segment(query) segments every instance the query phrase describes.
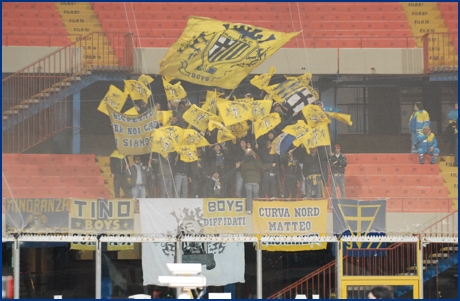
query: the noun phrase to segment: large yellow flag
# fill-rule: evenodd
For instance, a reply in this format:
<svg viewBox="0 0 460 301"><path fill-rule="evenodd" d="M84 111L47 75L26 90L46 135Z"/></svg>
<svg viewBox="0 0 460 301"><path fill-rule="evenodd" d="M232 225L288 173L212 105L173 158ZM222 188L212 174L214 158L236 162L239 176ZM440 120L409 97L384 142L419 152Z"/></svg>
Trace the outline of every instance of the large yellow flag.
<svg viewBox="0 0 460 301"><path fill-rule="evenodd" d="M182 86L180 81L173 85L169 81L166 77L163 77L163 84L165 91L167 100L170 101L179 100L186 97L187 96L186 92Z"/></svg>
<svg viewBox="0 0 460 301"><path fill-rule="evenodd" d="M244 122L237 123L227 127L230 132L237 138L241 138L247 135L247 133L250 127L247 121L242 121Z"/></svg>
<svg viewBox="0 0 460 301"><path fill-rule="evenodd" d="M274 53L299 32L285 33L257 27L251 25L230 23L202 17L191 16L184 31L177 42L170 47L164 57L160 62L160 74L179 78L200 85L221 87L227 89L234 89L255 68Z"/></svg>
<svg viewBox="0 0 460 301"><path fill-rule="evenodd" d="M162 123L163 126L167 126L171 125L173 115L173 111L171 110L167 110L169 111L157 111L156 116L157 116L157 120Z"/></svg>
<svg viewBox="0 0 460 301"><path fill-rule="evenodd" d="M260 89L266 91L266 90L269 85L270 80L276 70L275 69L272 65L270 68L270 69L269 73L267 73L259 75L254 76L254 78L250 80L250 83Z"/></svg>
<svg viewBox="0 0 460 301"><path fill-rule="evenodd" d="M324 123L322 123L310 130L307 134L300 138L300 139L302 143L305 147L307 151L307 153L310 153L308 149L319 146L323 146L330 145L330 137L329 133L328 124Z"/></svg>
<svg viewBox="0 0 460 301"><path fill-rule="evenodd" d="M302 113L304 116L306 120L308 125L313 128L321 124L328 124L331 122L328 116L321 107L317 105L309 104L302 109Z"/></svg>
<svg viewBox="0 0 460 301"><path fill-rule="evenodd" d="M142 100L146 103L148 103L148 99L151 95L152 94L150 90L142 83L135 80L124 80L125 86L124 92L130 95L132 100Z"/></svg>
<svg viewBox="0 0 460 301"><path fill-rule="evenodd" d="M232 140L235 142L237 137L222 123L220 122L211 120L209 123L208 128L209 131L213 131L214 129L218 129L217 134L217 142L220 143L227 141Z"/></svg>
<svg viewBox="0 0 460 301"><path fill-rule="evenodd" d="M147 87L150 83L154 81L154 80L151 76L143 74L141 74L138 79L138 83L139 82L143 84Z"/></svg>
<svg viewBox="0 0 460 301"><path fill-rule="evenodd" d="M279 84L270 86L266 89L272 89L266 92L272 94L273 99L279 103L283 103L287 106L291 108L294 112L298 112L302 110L305 106L319 99L318 93L309 85L302 84L302 80L294 79L287 80Z"/></svg>
<svg viewBox="0 0 460 301"><path fill-rule="evenodd" d="M218 115L213 114L202 109L193 104L187 111L185 111L182 117L186 121L191 125L195 127L200 131L203 131L207 129L209 121L212 120L216 120L220 119Z"/></svg>
<svg viewBox="0 0 460 301"><path fill-rule="evenodd" d="M185 145L189 146L192 145L196 147L208 146L210 144L209 143L206 139L206 138L196 131L192 129L186 129L184 130L183 131L183 135L179 143L180 146L185 146Z"/></svg>
<svg viewBox="0 0 460 301"><path fill-rule="evenodd" d="M180 160L186 162L193 162L198 160L199 158L198 159L197 149L195 145L177 145L179 146L175 146L175 150L180 154Z"/></svg>
<svg viewBox="0 0 460 301"><path fill-rule="evenodd" d="M328 115L333 118L339 121L349 125L350 126L352 126L351 115L337 112L327 112Z"/></svg>
<svg viewBox="0 0 460 301"><path fill-rule="evenodd" d="M208 90L207 93L205 103L200 107L204 110L217 115L217 104L223 101L227 101L226 99L222 98L219 97L224 94L216 91L217 90L211 91Z"/></svg>
<svg viewBox="0 0 460 301"><path fill-rule="evenodd" d="M252 121L257 121L255 120L260 119L265 116L269 114L270 114L271 109L273 102L274 101L268 100L259 100L249 103L252 116Z"/></svg>
<svg viewBox="0 0 460 301"><path fill-rule="evenodd" d="M125 103L127 98L127 94L123 92L119 89L113 85L110 85L109 90L106 94L103 99L100 103L97 109L99 111L107 115L109 115L109 113L107 109L107 105L108 105L115 111L120 113L120 112L123 107Z"/></svg>
<svg viewBox="0 0 460 301"><path fill-rule="evenodd" d="M254 126L255 138L257 139L262 135L267 133L272 129L276 127L281 121L281 118L277 112L274 112L254 122Z"/></svg>
<svg viewBox="0 0 460 301"><path fill-rule="evenodd" d="M306 73L300 76L295 77L285 76L287 80L299 81L301 83L306 86L309 86L312 78L312 74L308 72L306 72Z"/></svg>
<svg viewBox="0 0 460 301"><path fill-rule="evenodd" d="M225 101L217 104L217 107L225 125L229 126L236 123L251 119L251 114L250 107L247 103L230 101Z"/></svg>
<svg viewBox="0 0 460 301"><path fill-rule="evenodd" d="M311 131L311 128L302 120L298 120L296 124L290 125L285 127L282 131L283 132L291 135L295 137L295 140L293 141L293 145L297 147L302 143L302 140L301 140L303 136L309 134L307 133Z"/></svg>

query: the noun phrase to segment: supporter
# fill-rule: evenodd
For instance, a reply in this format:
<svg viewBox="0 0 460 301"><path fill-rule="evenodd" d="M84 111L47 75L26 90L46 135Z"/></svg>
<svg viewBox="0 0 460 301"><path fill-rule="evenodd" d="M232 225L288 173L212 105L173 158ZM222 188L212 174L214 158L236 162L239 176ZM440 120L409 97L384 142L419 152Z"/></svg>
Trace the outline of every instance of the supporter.
<svg viewBox="0 0 460 301"><path fill-rule="evenodd" d="M131 193L133 198L146 198L146 193L147 178L151 175L152 170L150 162L147 167L143 166L142 167L141 158L138 154L133 157L133 165L130 167L127 166L126 169L125 174L130 176L131 180Z"/></svg>
<svg viewBox="0 0 460 301"><path fill-rule="evenodd" d="M156 179L158 178L159 164L159 159L156 157L160 155L156 153L152 153L151 156L151 160L152 172L150 177L147 182L148 188L148 197L153 198L155 197L155 195Z"/></svg>
<svg viewBox="0 0 460 301"><path fill-rule="evenodd" d="M417 142L417 136L418 132L422 130L424 126L429 126L430 124L430 120L428 112L423 109L423 104L420 102L416 102L414 105L414 111L409 120L409 127L411 134L411 142L412 144L411 153L417 153L417 149L415 146Z"/></svg>
<svg viewBox="0 0 460 301"><path fill-rule="evenodd" d="M259 198L260 169L267 170L277 165L276 163L268 164L263 164L255 158L254 153L251 149L246 149L245 156L240 166L240 170L243 180L245 186L246 196L246 210L249 215L252 211L252 202L253 198Z"/></svg>
<svg viewBox="0 0 460 301"><path fill-rule="evenodd" d="M292 149L290 151L283 155L281 159L282 164L284 172L284 187L285 197L290 198L297 198L297 190L299 182L302 180L302 169L297 159L294 155Z"/></svg>
<svg viewBox="0 0 460 301"><path fill-rule="evenodd" d="M242 139L235 145L231 144L230 143L231 147L228 153L229 162L229 166L231 166L238 162L242 162L243 158L244 159L246 147L246 141ZM235 174L235 180L234 178L235 186L235 197L237 198L241 198L243 193L243 180L239 167L238 167Z"/></svg>
<svg viewBox="0 0 460 301"><path fill-rule="evenodd" d="M443 133L443 139L445 143L449 143L449 155L453 156L455 154L456 150L457 139L456 138L458 134L457 124L458 112L458 104L456 103L453 110L451 110L448 114L448 120L449 124L448 125Z"/></svg>
<svg viewBox="0 0 460 301"><path fill-rule="evenodd" d="M336 186L338 185L340 189L341 198L346 198L345 187L344 188L345 183L344 178L345 168L347 165L347 161L345 156L341 152L341 148L339 144L334 145L334 153L330 152L330 164L332 180L332 197L335 198L337 197L336 192Z"/></svg>
<svg viewBox="0 0 460 301"><path fill-rule="evenodd" d="M120 198L120 188L122 189L124 194L123 198L131 198L132 196L130 189L130 184L129 186L128 180L124 172L127 168L127 164L125 156L119 153L118 150L114 150L110 157L110 164L111 176L113 179L114 192L115 198Z"/></svg>
<svg viewBox="0 0 460 301"><path fill-rule="evenodd" d="M283 106L279 103L275 101L274 100L272 107L273 107L272 111L275 112L279 113L281 120L280 124L278 124L274 129L274 133L275 131L276 135L280 134L285 127L293 123L297 118L296 115L297 117L298 112L293 112L292 114L288 114L288 109Z"/></svg>
<svg viewBox="0 0 460 301"><path fill-rule="evenodd" d="M305 154L303 169L303 173L306 179L306 198L322 198L322 189L321 170L319 158L316 148L310 148L310 154Z"/></svg>
<svg viewBox="0 0 460 301"><path fill-rule="evenodd" d="M223 174L225 165L226 163L226 153L220 144L215 144L212 148L206 155L206 171L209 173L214 171L218 171L220 173L218 174Z"/></svg>
<svg viewBox="0 0 460 301"><path fill-rule="evenodd" d="M183 115L186 110L187 110L186 106L186 102L185 100L181 100L178 104L177 109L176 108L173 112L173 116L176 117L177 121L177 123L176 125L182 128L187 128L188 124L183 118Z"/></svg>
<svg viewBox="0 0 460 301"><path fill-rule="evenodd" d="M278 171L279 164L279 155L275 154L270 154L271 147L272 143L272 140L266 138L265 143L265 147L260 149L256 148L256 152L259 157L262 164L269 164L274 163L278 166L274 166L267 170L263 170L261 175L260 188L260 196L263 198L267 197L270 198L274 198L275 196L276 179Z"/></svg>
<svg viewBox="0 0 460 301"><path fill-rule="evenodd" d="M435 164L440 151L437 147L438 143L434 133L433 134L428 126L424 126L423 131L418 133L416 146L418 153L420 164L424 164L424 154L432 155L431 164Z"/></svg>
<svg viewBox="0 0 460 301"><path fill-rule="evenodd" d="M190 163L185 162L179 159L179 153L174 153L175 157L173 169L174 173L174 180L176 192L176 198L188 198L188 186L190 175Z"/></svg>
<svg viewBox="0 0 460 301"><path fill-rule="evenodd" d="M221 197L225 198L230 197L227 193L229 189L228 188L232 179L235 175L237 169L240 167L241 163L237 162L233 168L227 173L221 177L218 171L214 171L211 176L204 174L202 175L203 179L204 189L204 197L207 198L221 198Z"/></svg>
<svg viewBox="0 0 460 301"><path fill-rule="evenodd" d="M202 158L203 152L202 148L197 148L197 155L199 159L196 161L190 163L191 186L191 194L193 198L198 198L203 197L202 176Z"/></svg>

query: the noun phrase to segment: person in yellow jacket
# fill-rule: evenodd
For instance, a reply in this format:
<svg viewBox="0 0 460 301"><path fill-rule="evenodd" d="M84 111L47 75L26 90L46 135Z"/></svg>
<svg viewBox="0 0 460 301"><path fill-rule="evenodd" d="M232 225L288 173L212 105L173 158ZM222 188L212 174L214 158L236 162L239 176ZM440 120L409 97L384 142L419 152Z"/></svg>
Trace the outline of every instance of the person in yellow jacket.
<svg viewBox="0 0 460 301"><path fill-rule="evenodd" d="M411 153L417 154L418 152L417 148L415 146L418 141L417 140L417 136L418 132L422 131L424 126L430 126L430 118L428 112L424 110L423 105L421 102L416 102L414 105L414 111L409 120L409 127L411 134L411 143L412 147L411 149Z"/></svg>

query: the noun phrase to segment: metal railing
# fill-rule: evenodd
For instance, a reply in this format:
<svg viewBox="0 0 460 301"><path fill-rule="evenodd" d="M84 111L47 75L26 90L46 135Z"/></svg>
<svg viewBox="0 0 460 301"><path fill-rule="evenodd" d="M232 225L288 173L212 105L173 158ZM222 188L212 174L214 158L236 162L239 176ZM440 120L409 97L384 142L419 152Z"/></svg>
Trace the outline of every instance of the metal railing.
<svg viewBox="0 0 460 301"><path fill-rule="evenodd" d="M458 237L458 210L454 210L454 211L424 229L420 231L419 238L422 239L425 237L433 237L431 236L440 237L438 236L445 237L443 236L452 237Z"/></svg>
<svg viewBox="0 0 460 301"><path fill-rule="evenodd" d="M79 36L76 41L63 48L58 50L2 80L3 153L20 153L47 139L53 135L70 127L70 108L74 91L69 88L83 76L88 75L90 71L132 71L133 67L132 49L133 45L131 35L127 33L106 33L94 32L84 36Z"/></svg>

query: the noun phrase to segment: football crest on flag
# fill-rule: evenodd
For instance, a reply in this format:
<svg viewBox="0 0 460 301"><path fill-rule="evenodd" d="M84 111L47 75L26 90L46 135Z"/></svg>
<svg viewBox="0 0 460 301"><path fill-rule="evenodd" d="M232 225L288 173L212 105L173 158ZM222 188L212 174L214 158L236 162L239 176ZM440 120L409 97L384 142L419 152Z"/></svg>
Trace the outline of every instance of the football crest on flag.
<svg viewBox="0 0 460 301"><path fill-rule="evenodd" d="M165 56L160 62L160 74L170 76L207 86L215 86L227 89L233 89L255 68L274 53L298 33L285 33L257 27L250 25L229 23L202 17L191 16L188 21L186 28L177 42L171 46Z"/></svg>

